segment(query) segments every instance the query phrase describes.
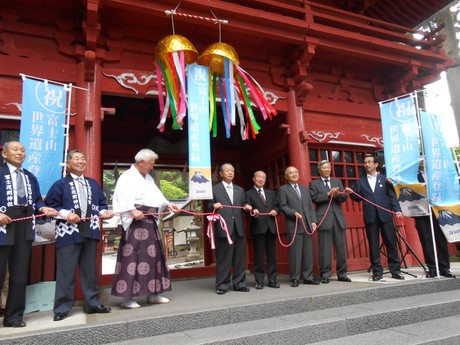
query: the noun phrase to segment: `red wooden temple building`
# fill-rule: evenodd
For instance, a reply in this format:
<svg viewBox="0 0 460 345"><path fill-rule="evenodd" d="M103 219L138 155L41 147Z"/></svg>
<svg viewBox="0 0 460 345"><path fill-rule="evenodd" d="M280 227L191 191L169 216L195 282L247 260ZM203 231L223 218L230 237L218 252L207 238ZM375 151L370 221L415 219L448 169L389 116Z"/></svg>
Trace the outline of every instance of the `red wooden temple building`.
<svg viewBox="0 0 460 345"><path fill-rule="evenodd" d="M332 163L333 174L349 187L360 175L364 155L383 148L382 134L378 102L422 88L426 84L439 79L439 74L453 63L443 50L443 36L439 30L414 36L414 27L435 13L450 6L451 0L314 0L83 0L16 0L2 2L0 6L0 131L1 143L15 136L20 129L22 89L20 73L85 88L89 91L74 90L72 96L70 130L70 147L84 151L89 158L86 173L102 182L102 171L119 165L132 163L134 155L141 148L150 147L160 155L159 164L164 167L183 167L187 159L187 131L172 130L170 126L163 132L158 131L159 113L155 71L153 66L155 46L162 38L175 32L189 39L200 53L211 44L219 41L219 27L211 21L198 19L215 17L229 21L221 27L221 40L235 47L240 59L240 65L262 85L278 115L270 121L259 120L262 128L256 139L242 141L235 127L229 140L224 137L223 124L219 123L219 136L211 139L212 165L232 162L236 168L236 183L246 188L252 187L252 172L261 168L267 173L270 187L274 189L284 183L284 169L290 165L298 166L303 184L317 177L316 164L327 157ZM360 205L348 200L346 206L349 270L363 270L369 267L368 251ZM54 279L54 244L35 246L31 282ZM213 255L207 244L204 267L172 272L173 277L213 275ZM402 227L408 241L416 253L423 258L412 219L406 219ZM288 272L287 248L277 246L281 274ZM185 16L167 16L164 11L176 9ZM101 274L101 284L110 284L113 276ZM251 268L251 245L248 239L248 267ZM415 264L412 255L407 255L408 264Z"/></svg>

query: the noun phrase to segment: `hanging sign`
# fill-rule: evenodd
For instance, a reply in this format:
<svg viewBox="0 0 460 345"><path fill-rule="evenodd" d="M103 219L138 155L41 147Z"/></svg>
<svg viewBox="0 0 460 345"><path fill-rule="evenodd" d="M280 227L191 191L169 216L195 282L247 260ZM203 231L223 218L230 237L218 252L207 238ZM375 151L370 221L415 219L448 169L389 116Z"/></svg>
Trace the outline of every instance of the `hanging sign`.
<svg viewBox="0 0 460 345"><path fill-rule="evenodd" d="M65 134L64 127L66 114L67 96L67 92L64 85L54 85L45 81L40 81L24 78L23 81L23 87L22 110L20 132L20 141L24 146L26 150L26 159L23 166L34 174L38 179L41 193L45 196L53 183L62 177L62 164L64 149Z"/></svg>
<svg viewBox="0 0 460 345"><path fill-rule="evenodd" d="M385 168L387 177L391 179L394 185L396 194L403 214L410 217L428 215L428 203L426 200L426 187L418 181L417 176L419 166L420 152L419 135L416 106L414 100L415 94L411 95L380 104L383 137L384 143Z"/></svg>
<svg viewBox="0 0 460 345"><path fill-rule="evenodd" d="M188 97L188 129L189 163L189 198L195 200L212 199L211 159L210 154L209 114L209 91L208 76L209 72L208 68L203 66L193 64L188 66L188 77L187 81Z"/></svg>
<svg viewBox="0 0 460 345"><path fill-rule="evenodd" d="M429 200L443 232L449 242L455 242L460 241L460 195L459 176L454 163L452 149L447 145L446 132L443 128L443 118L440 114L429 113L421 111L420 116L424 149L426 158L427 182L429 194Z"/></svg>

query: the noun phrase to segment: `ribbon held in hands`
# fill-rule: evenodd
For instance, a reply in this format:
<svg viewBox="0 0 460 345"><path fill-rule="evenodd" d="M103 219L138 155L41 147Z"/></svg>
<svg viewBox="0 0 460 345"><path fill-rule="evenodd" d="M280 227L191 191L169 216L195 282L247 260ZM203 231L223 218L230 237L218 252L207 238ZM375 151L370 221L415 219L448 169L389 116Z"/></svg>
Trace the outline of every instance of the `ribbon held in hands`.
<svg viewBox="0 0 460 345"><path fill-rule="evenodd" d="M211 249L215 249L214 230L213 232L214 226L214 222L218 220L219 220L221 228L226 234L229 245L233 244L233 242L228 231L227 225L223 217L217 213L213 213L207 216L208 221L207 234L207 235L211 242Z"/></svg>

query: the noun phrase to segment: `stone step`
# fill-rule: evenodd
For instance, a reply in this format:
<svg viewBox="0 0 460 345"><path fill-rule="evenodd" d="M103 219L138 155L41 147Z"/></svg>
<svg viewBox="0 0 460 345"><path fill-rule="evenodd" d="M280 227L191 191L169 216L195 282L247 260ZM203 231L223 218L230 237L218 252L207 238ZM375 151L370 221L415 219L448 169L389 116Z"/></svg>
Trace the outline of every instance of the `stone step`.
<svg viewBox="0 0 460 345"><path fill-rule="evenodd" d="M312 343L311 345L345 345L349 344L358 345L389 345L456 345L460 344L460 314L455 316L445 317L391 328L335 339Z"/></svg>
<svg viewBox="0 0 460 345"><path fill-rule="evenodd" d="M257 291L252 289L250 293L232 292L220 297L212 290L213 282L212 278L176 282L171 303L158 306L147 306L133 310L124 310L117 307L118 299L103 301L114 308L111 314L85 315L79 307L74 307L71 316L64 321L52 322L52 312L43 312L28 316L28 327L21 329L10 329L0 328L0 344L42 345L102 344L113 343L140 344L151 336L156 342L172 344L196 344L223 341L238 344L265 343L273 339L278 343L285 339L292 339L294 343L304 344L353 335L366 331L370 332L421 321L460 314L457 297L460 286L460 279L419 279L381 283L344 283L333 281L329 284L317 286L301 286L294 289L288 286L283 277L281 289L265 289Z"/></svg>
<svg viewBox="0 0 460 345"><path fill-rule="evenodd" d="M460 336L460 329L457 324L460 319L460 295L456 290L434 293L389 299L334 308L320 309L308 312L277 316L250 321L238 322L238 315L234 315L235 323L185 331L126 341L117 344L154 344L158 345L167 344L248 344L313 344L390 344L395 345L410 344L399 340L408 338L419 329L422 336L413 339L413 344L422 344L429 339L423 336L426 331L421 328L432 323L433 334L431 341L438 339L448 339L452 341ZM450 322L450 327L443 331L441 318ZM382 338L382 342L372 342L373 337ZM452 332L456 320L457 329ZM391 341L393 336L397 342ZM402 332L401 338L397 333Z"/></svg>

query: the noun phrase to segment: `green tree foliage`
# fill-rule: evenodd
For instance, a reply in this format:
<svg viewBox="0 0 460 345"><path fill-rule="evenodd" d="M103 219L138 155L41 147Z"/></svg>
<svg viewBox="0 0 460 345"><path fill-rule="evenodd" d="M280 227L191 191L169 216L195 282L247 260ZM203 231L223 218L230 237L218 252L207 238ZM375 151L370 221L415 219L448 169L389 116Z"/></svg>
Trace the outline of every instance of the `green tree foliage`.
<svg viewBox="0 0 460 345"><path fill-rule="evenodd" d="M188 182L187 175L179 171L159 171L160 186L159 186L166 199L171 200L186 199L188 196ZM112 205L112 199L117 179L125 171L113 170L104 170L103 175L103 190L106 196L108 205Z"/></svg>
<svg viewBox="0 0 460 345"><path fill-rule="evenodd" d="M167 200L174 199L184 199L188 197L188 182L187 178L184 178L184 173L177 171L161 171L159 176L160 180L160 188L165 196Z"/></svg>
<svg viewBox="0 0 460 345"><path fill-rule="evenodd" d="M161 188L162 191L167 200L172 200L183 199L187 198L188 194L183 190L177 186L172 182L165 180L160 180Z"/></svg>
<svg viewBox="0 0 460 345"><path fill-rule="evenodd" d="M112 205L112 199L116 183L117 180L119 176L124 171L104 170L103 173L103 190L106 196L106 201L108 205Z"/></svg>

